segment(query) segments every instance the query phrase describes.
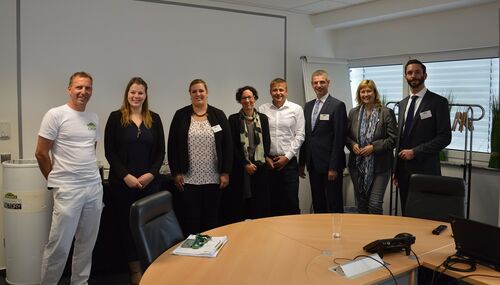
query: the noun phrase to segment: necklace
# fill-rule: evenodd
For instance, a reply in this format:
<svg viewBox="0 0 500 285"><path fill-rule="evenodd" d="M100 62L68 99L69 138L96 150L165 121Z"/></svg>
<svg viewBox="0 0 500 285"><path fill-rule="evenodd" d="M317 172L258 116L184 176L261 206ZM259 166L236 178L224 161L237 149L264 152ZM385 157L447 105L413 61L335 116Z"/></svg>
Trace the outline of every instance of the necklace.
<svg viewBox="0 0 500 285"><path fill-rule="evenodd" d="M204 117L207 113L207 111L206 111L202 114L200 114L196 113L193 109L193 114L197 117Z"/></svg>

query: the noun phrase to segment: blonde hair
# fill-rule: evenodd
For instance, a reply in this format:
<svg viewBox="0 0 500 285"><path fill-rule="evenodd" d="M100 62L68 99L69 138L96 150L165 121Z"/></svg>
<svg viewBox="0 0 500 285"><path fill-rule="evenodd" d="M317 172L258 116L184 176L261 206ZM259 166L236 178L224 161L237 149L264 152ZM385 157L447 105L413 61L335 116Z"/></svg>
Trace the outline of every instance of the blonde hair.
<svg viewBox="0 0 500 285"><path fill-rule="evenodd" d="M356 93L356 101L359 105L363 104L361 102L360 93L361 89L365 88L369 88L373 91L375 95L374 106L378 107L382 107L382 102L381 102L379 93L375 83L373 80L365 79L367 80L362 80L359 84Z"/></svg>
<svg viewBox="0 0 500 285"><path fill-rule="evenodd" d="M282 78L276 78L272 80L270 84L270 90L272 90L274 85L279 84L284 84L285 86L285 90L287 90L287 84L286 80L285 80Z"/></svg>
<svg viewBox="0 0 500 285"><path fill-rule="evenodd" d="M329 80L329 76L327 71L323 70L319 69L321 70L317 70L313 72L311 76L311 81L313 77L318 76L323 76L328 80Z"/></svg>

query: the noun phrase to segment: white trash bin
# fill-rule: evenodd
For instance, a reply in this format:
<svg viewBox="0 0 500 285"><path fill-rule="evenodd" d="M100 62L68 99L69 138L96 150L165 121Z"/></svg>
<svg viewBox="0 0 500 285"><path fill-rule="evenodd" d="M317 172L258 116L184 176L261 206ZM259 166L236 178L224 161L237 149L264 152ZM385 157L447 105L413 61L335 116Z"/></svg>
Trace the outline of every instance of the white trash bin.
<svg viewBox="0 0 500 285"><path fill-rule="evenodd" d="M35 160L12 160L3 162L3 194L5 246L6 280L8 284L40 284L41 264L44 246L47 242L50 228L52 209L52 193L46 189L46 181L41 173Z"/></svg>

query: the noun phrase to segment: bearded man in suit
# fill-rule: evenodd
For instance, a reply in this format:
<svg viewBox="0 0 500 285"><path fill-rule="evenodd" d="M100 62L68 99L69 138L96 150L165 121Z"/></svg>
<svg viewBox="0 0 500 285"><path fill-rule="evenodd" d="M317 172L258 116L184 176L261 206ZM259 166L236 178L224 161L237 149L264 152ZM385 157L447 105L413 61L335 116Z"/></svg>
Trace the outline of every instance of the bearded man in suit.
<svg viewBox="0 0 500 285"><path fill-rule="evenodd" d="M447 99L439 95L428 90L425 85L425 81L427 77L426 67L420 60L412 59L405 64L405 77L410 88L410 95L399 102L398 135L397 148L397 156L395 164L395 183L399 188L401 196L402 211L405 212L410 177L413 173L436 175L441 175L441 167L439 157L439 152L445 148L451 141L451 133L450 118Z"/></svg>

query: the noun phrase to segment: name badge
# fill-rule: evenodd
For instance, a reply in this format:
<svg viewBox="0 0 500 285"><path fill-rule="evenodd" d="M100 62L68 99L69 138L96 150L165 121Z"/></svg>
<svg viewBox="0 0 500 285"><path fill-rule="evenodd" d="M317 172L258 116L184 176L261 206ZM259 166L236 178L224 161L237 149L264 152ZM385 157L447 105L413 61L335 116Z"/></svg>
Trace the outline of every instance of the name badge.
<svg viewBox="0 0 500 285"><path fill-rule="evenodd" d="M320 118L318 118L322 121L325 120L329 120L329 114L320 114Z"/></svg>
<svg viewBox="0 0 500 285"><path fill-rule="evenodd" d="M218 125L212 126L212 129L214 133L216 133L220 131L222 131L222 129L219 124Z"/></svg>
<svg viewBox="0 0 500 285"><path fill-rule="evenodd" d="M430 110L425 111L420 113L421 120L422 120L432 117L432 114Z"/></svg>

